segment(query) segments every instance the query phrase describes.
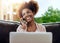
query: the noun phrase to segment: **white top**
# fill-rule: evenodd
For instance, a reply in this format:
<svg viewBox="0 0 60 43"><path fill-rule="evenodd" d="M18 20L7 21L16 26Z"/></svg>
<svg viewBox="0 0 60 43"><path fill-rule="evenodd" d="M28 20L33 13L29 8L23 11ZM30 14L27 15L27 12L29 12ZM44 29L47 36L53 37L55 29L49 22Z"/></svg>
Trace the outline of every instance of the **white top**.
<svg viewBox="0 0 60 43"><path fill-rule="evenodd" d="M36 23L37 28L35 32L46 32L46 31L45 27L41 24L38 24ZM21 25L19 25L17 29L17 32L27 32L27 31L21 28Z"/></svg>

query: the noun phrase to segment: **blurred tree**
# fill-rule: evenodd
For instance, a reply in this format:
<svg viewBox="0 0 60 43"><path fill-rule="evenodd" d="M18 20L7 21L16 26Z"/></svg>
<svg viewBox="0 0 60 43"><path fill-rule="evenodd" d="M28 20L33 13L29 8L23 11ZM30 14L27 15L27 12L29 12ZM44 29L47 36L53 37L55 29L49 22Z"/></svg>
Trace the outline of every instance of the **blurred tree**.
<svg viewBox="0 0 60 43"><path fill-rule="evenodd" d="M35 18L35 20L37 23L41 23L54 22L60 22L60 10L56 9L54 9L51 7L49 7L47 11L42 15L42 17Z"/></svg>

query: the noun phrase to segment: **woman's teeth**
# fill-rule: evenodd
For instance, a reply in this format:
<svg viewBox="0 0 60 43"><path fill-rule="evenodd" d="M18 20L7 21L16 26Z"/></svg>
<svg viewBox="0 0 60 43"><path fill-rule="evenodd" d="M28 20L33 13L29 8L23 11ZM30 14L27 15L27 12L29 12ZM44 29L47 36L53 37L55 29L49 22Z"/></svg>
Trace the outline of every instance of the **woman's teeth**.
<svg viewBox="0 0 60 43"><path fill-rule="evenodd" d="M30 17L27 17L27 19L30 19Z"/></svg>

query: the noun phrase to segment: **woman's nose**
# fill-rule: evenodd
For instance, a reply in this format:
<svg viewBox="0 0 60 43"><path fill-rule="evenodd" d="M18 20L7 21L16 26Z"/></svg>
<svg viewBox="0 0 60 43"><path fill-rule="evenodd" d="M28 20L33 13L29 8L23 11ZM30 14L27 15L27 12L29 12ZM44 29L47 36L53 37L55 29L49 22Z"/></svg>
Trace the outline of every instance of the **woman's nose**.
<svg viewBox="0 0 60 43"><path fill-rule="evenodd" d="M28 16L30 14L26 13L25 16Z"/></svg>

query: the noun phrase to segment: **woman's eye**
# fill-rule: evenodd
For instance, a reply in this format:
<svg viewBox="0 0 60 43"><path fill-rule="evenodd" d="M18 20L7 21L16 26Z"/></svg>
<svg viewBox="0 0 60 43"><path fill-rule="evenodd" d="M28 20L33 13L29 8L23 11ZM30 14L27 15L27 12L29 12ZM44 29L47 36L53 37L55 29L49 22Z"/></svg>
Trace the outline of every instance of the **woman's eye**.
<svg viewBox="0 0 60 43"><path fill-rule="evenodd" d="M22 14L22 16L26 15L24 14L26 13Z"/></svg>
<svg viewBox="0 0 60 43"><path fill-rule="evenodd" d="M28 10L27 13L30 13Z"/></svg>
<svg viewBox="0 0 60 43"><path fill-rule="evenodd" d="M24 13L22 13L22 17L23 16L26 14L28 14L32 12L28 11Z"/></svg>

